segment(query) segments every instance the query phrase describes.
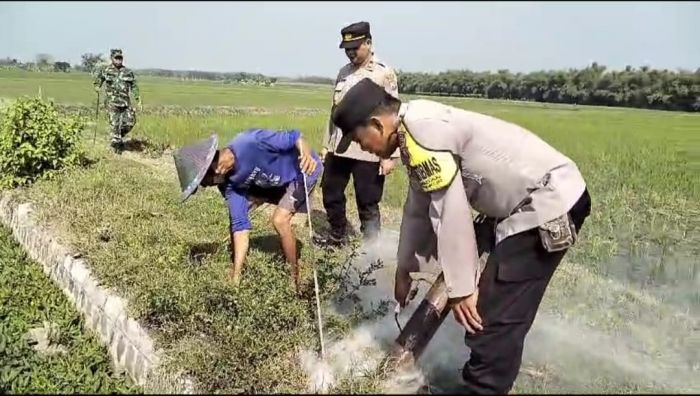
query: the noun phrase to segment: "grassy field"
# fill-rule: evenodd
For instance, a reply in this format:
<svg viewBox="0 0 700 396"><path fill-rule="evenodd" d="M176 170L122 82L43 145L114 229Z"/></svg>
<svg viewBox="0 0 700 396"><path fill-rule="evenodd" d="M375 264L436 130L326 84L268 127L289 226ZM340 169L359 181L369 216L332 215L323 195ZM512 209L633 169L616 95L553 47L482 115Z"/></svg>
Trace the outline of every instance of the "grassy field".
<svg viewBox="0 0 700 396"><path fill-rule="evenodd" d="M255 107L270 109L285 109L291 107L326 107L330 101L330 95L325 93L323 89L313 85L281 85L266 89L256 86L244 87L206 81L193 82L154 77L137 78L145 105L218 106ZM92 84L92 77L85 73L39 73L20 71L0 71L0 85L3 97L15 97L30 94L36 94L40 88L45 96L55 98L62 103L87 104L95 103L95 94Z"/></svg>
<svg viewBox="0 0 700 396"><path fill-rule="evenodd" d="M131 312L149 327L161 345L174 357L174 367L190 367L203 391L304 391L304 374L292 357L299 348L315 344L313 299L293 299L278 246L264 213L255 214L251 254L241 287L235 289L226 283L226 212L219 196L207 191L184 205L177 204L178 187L170 157L156 158L159 150L167 146L181 146L217 132L223 141L250 127L300 128L318 148L328 114L329 88L277 87L265 88L144 78L141 84L145 106L131 135L153 148L146 159L143 153L118 157L105 151L106 131L103 115L98 128L98 147L90 150L97 163L19 192L40 204L44 218L63 232L65 239L86 255L99 278L129 298ZM696 168L700 134L700 116L682 113L447 98L434 98L451 105L500 117L529 128L576 161L589 185L594 211L584 227L580 245L571 251L553 281L527 343L524 368L515 388L519 392L700 392L700 276L699 251L700 181ZM0 73L0 96L32 95L38 91L63 103L89 110L94 97L87 75ZM406 188L406 175L401 169L389 177L383 204L386 226L396 227ZM308 264L323 260L322 287L327 298L338 289L342 257L322 257L305 246L302 254ZM326 318L330 337L342 337L355 322L339 315ZM462 337L455 332L446 348L458 349ZM374 388L351 383L344 389L369 392ZM450 358L453 372L464 362ZM431 375L440 386L441 371ZM85 132L88 148L91 130ZM322 215L315 218L323 227Z"/></svg>
<svg viewBox="0 0 700 396"><path fill-rule="evenodd" d="M4 227L0 227L0 342L0 393L6 394L131 393L140 391L125 376L117 374L111 369L109 356L95 335L85 327L79 315L65 296L43 273L40 265L28 259L20 247L12 241L12 236ZM41 332L47 330L42 336L33 336L37 330Z"/></svg>

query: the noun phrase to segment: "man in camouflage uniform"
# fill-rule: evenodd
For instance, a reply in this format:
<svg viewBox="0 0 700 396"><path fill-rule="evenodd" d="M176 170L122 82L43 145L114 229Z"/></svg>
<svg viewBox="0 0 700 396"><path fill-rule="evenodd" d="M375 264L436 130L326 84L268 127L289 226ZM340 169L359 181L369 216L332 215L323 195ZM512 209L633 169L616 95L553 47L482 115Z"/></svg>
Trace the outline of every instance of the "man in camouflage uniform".
<svg viewBox="0 0 700 396"><path fill-rule="evenodd" d="M105 91L106 95L105 103L108 109L110 126L111 144L114 148L120 148L123 142L123 137L131 131L135 124L136 120L135 111L131 105L130 94L133 94L141 109L142 104L139 89L133 71L123 65L123 55L121 49L112 49L110 54L112 63L108 66L98 71L94 83L95 91L99 93L102 84L106 83Z"/></svg>
<svg viewBox="0 0 700 396"><path fill-rule="evenodd" d="M322 180L323 203L331 229L330 235L324 237L316 236L324 242L333 245L340 245L347 241L347 226L345 189L352 174L362 233L366 242L376 242L380 229L380 220L379 203L382 199L385 178L392 170L398 161L399 155L398 149L389 159L381 159L375 155L361 150L359 145L353 142L343 154L336 151L341 134L339 129L330 121L324 137L322 155L324 159L325 171ZM382 87L391 95L398 98L397 77L393 69L374 55L369 22L358 22L341 29L342 40L339 47L343 49L350 62L340 69L336 81L333 98L332 112L348 90L364 78L369 78Z"/></svg>

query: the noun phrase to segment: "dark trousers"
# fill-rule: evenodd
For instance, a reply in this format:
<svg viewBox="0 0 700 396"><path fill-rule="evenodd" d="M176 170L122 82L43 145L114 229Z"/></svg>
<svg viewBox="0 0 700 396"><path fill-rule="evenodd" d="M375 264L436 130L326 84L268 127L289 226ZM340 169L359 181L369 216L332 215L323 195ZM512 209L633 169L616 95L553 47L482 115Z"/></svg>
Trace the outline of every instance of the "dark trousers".
<svg viewBox="0 0 700 396"><path fill-rule="evenodd" d="M380 220L379 203L382 199L385 176L379 174L379 163L363 161L337 156L329 153L325 161L322 182L323 205L326 211L333 236L340 238L345 237L347 233L346 202L345 190L352 174L357 207L361 224L361 230L365 238L372 238L378 235L380 228Z"/></svg>
<svg viewBox="0 0 700 396"><path fill-rule="evenodd" d="M477 394L506 394L511 390L520 369L525 337L530 329L550 279L567 251L547 252L542 246L537 228L506 238L493 251L495 221L488 218L486 222L475 224L477 235L477 242L480 251L491 251L479 282L479 293L477 308L483 322L484 330L472 335L466 332L465 341L471 352L470 357L463 369L463 377L470 392ZM586 190L579 200L569 212L577 231L581 229L585 219L590 214L591 200Z"/></svg>

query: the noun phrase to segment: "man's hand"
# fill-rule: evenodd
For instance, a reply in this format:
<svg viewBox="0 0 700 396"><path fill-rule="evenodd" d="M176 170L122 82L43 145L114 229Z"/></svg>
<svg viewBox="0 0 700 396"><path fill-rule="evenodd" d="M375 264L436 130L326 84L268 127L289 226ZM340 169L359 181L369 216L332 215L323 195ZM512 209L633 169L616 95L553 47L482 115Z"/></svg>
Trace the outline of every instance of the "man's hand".
<svg viewBox="0 0 700 396"><path fill-rule="evenodd" d="M412 281L409 275L409 273L398 268L397 267L395 275L395 288L394 292L396 300L403 309L407 304L407 298L410 291Z"/></svg>
<svg viewBox="0 0 700 396"><path fill-rule="evenodd" d="M95 85L94 90L97 94L98 93L100 92L101 88L96 86Z"/></svg>
<svg viewBox="0 0 700 396"><path fill-rule="evenodd" d="M143 105L141 99L138 100L139 112L143 112Z"/></svg>
<svg viewBox="0 0 700 396"><path fill-rule="evenodd" d="M483 330L482 321L477 311L478 289L476 289L471 295L459 298L453 305L452 309L455 318L470 334L474 334L477 331Z"/></svg>
<svg viewBox="0 0 700 396"><path fill-rule="evenodd" d="M219 156L216 169L215 168L215 173L219 175L224 175L228 173L232 169L234 165L234 156L230 149L226 148L220 150Z"/></svg>
<svg viewBox="0 0 700 396"><path fill-rule="evenodd" d="M396 165L396 160L392 159L383 159L380 161L379 174L381 175L385 175L385 176L390 174Z"/></svg>
<svg viewBox="0 0 700 396"><path fill-rule="evenodd" d="M302 172L310 176L316 169L317 164L311 154L311 150L307 143L301 138L297 142L297 146L299 153L300 168Z"/></svg>
<svg viewBox="0 0 700 396"><path fill-rule="evenodd" d="M229 271L228 276L235 286L239 284L243 268L244 261L248 251L249 235L249 231L245 230L246 231L239 231L232 233L230 245L232 264Z"/></svg>
<svg viewBox="0 0 700 396"><path fill-rule="evenodd" d="M321 151L320 153L320 157L323 162L325 163L327 155L328 155L328 149L324 147Z"/></svg>

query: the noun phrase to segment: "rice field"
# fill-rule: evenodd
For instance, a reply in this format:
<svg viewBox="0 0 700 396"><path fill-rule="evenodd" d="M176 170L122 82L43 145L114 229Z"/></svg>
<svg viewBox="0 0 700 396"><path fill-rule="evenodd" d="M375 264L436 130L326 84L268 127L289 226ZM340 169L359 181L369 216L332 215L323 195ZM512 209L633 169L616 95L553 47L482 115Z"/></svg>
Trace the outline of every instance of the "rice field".
<svg viewBox="0 0 700 396"><path fill-rule="evenodd" d="M107 134L104 113L97 124L98 144L92 147L92 126L85 131L85 143L96 162L88 168L76 170L16 192L40 205L43 220L58 228L88 259L99 279L128 297L130 309L174 359L173 368L190 370L203 392L306 392L307 375L295 359L297 349L316 345L313 293L301 300L292 298L277 242L264 211L255 215L250 257L239 289L227 284L226 214L221 197L206 191L184 205L177 204L178 184L169 155L160 156L164 149L182 146L217 132L223 142L247 128L300 129L318 150L329 115L330 86L296 86L257 87L145 78L140 81L145 106L130 137L144 144L148 150L117 156L106 151ZM632 393L641 392L697 393L700 389L700 243L700 114L450 98L432 99L524 125L577 162L588 183L593 202L592 214L585 224L579 245L570 252L554 277L526 345L523 370L516 384L516 393L546 392ZM1 72L0 97L38 94L93 117L95 98L88 75ZM437 391L459 391L458 374L466 350L459 330L448 322L426 353L425 371ZM303 245L306 283L313 263L323 261L322 286L328 302L340 287L343 258L323 255ZM386 228L398 229L407 180L402 168L388 177L382 208ZM329 338L342 341L363 318L361 311L351 318L335 313L325 318ZM333 391L371 393L377 389L372 376L344 383ZM192 251L205 249L204 259L192 260ZM324 228L323 213L316 211L314 221ZM302 220L296 229L300 240L305 233ZM321 209L318 190L315 208Z"/></svg>

